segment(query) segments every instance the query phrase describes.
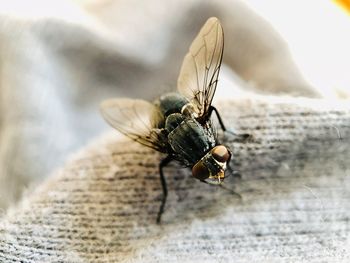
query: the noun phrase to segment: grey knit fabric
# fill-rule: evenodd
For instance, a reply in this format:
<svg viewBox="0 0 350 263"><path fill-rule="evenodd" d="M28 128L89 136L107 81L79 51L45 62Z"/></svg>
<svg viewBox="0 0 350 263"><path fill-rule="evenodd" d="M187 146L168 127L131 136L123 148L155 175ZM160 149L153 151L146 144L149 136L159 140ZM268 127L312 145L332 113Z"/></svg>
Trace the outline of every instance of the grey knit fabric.
<svg viewBox="0 0 350 263"><path fill-rule="evenodd" d="M156 215L160 204L161 190L158 172L158 165L162 155L117 135L117 131L104 135L72 158L70 162L3 218L0 229L0 262L254 262L350 262L350 179L349 175L350 161L350 107L340 102L336 106L322 100L264 98L247 98L218 104L226 124L239 132L248 132L253 135L251 140L244 143L232 142L227 134L224 139L233 151L233 167L240 171L242 178L228 178L226 185L242 195L241 200L222 189L203 184L191 177L190 171L173 164L165 170L169 189L169 196L161 225L156 225Z"/></svg>

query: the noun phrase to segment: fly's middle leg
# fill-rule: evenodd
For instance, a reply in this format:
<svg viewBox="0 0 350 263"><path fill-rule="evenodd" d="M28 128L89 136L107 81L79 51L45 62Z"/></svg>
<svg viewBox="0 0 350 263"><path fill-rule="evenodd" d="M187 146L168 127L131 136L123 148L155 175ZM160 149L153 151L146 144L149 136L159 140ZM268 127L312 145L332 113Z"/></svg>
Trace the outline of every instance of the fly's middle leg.
<svg viewBox="0 0 350 263"><path fill-rule="evenodd" d="M220 115L218 111L214 106L210 106L209 111L209 119L214 111L216 115L222 130L225 132L229 133L234 136L234 140L233 141L241 142L245 142L252 138L252 135L247 133L239 134L236 133L230 130L227 130Z"/></svg>
<svg viewBox="0 0 350 263"><path fill-rule="evenodd" d="M209 111L209 118L210 118L214 110L214 112L215 112L220 125L222 129L222 130L226 132L226 128L218 111L214 106L210 106Z"/></svg>

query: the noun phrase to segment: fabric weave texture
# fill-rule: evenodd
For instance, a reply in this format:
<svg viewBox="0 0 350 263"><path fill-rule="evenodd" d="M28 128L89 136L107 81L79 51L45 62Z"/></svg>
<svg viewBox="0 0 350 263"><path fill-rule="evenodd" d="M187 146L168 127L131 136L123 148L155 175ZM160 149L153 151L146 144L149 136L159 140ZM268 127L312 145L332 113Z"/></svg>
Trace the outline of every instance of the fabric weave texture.
<svg viewBox="0 0 350 263"><path fill-rule="evenodd" d="M250 262L256 258L261 262L279 262L283 259L289 262L346 262L350 259L349 246L349 192L350 176L345 172L349 169L350 111L347 105L335 107L322 100L315 100L285 99L271 103L260 98L220 102L220 109L226 122L239 132L251 132L254 138L244 143L230 142L229 136L225 136L224 141L233 151L233 166L240 171L242 179L230 177L225 184L243 196L241 200L222 189L203 184L191 177L190 171L174 164L165 170L169 191L169 196L161 225L156 224L156 216L160 203L161 189L158 172L159 161L163 156L138 144L122 138L118 139L116 133L106 134L74 157L69 163L23 202L17 209L13 209L1 223L0 256L2 262L201 262Z"/></svg>

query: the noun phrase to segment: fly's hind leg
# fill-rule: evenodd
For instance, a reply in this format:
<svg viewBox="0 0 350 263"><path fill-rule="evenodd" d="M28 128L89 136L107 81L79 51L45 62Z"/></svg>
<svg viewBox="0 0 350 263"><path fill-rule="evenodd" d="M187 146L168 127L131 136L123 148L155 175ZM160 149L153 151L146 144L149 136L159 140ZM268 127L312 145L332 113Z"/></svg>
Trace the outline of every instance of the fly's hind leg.
<svg viewBox="0 0 350 263"><path fill-rule="evenodd" d="M163 172L163 168L166 166L173 160L171 156L168 156L160 162L159 167L159 171L161 184L162 186L163 194L160 207L158 213L157 217L157 221L158 225L160 223L162 214L163 214L166 201L168 192L167 187L166 181Z"/></svg>
<svg viewBox="0 0 350 263"><path fill-rule="evenodd" d="M240 142L245 142L251 139L252 137L252 135L247 133L239 134L236 133L231 130L227 130L218 111L214 106L210 106L209 111L209 119L214 111L216 115L222 130L226 133L226 132L234 136L234 137L233 141Z"/></svg>

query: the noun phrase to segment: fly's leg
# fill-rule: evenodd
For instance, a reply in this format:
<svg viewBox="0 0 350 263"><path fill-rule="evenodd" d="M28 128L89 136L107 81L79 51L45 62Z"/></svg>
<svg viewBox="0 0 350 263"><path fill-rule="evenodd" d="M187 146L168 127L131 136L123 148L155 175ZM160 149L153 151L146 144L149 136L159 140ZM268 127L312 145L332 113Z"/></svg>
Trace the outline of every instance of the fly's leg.
<svg viewBox="0 0 350 263"><path fill-rule="evenodd" d="M222 130L231 134L235 137L234 141L240 142L244 142L250 139L253 136L250 134L246 134L248 133L242 134L237 134L234 132L226 129L226 128L218 111L214 106L210 106L209 111L209 119L214 111L216 115Z"/></svg>
<svg viewBox="0 0 350 263"><path fill-rule="evenodd" d="M233 195L237 197L241 200L242 200L242 196L238 193L233 190L228 188L221 184L220 183L219 187L227 191L228 191Z"/></svg>
<svg viewBox="0 0 350 263"><path fill-rule="evenodd" d="M242 179L242 176L239 171L235 170L231 167L231 163L228 163L226 164L227 166L228 175L232 175L234 177L232 178Z"/></svg>
<svg viewBox="0 0 350 263"><path fill-rule="evenodd" d="M214 106L210 106L209 111L209 119L211 116L213 111L215 112L218 119L220 125L223 131L226 131L226 129L225 125L224 125L220 115L218 111Z"/></svg>
<svg viewBox="0 0 350 263"><path fill-rule="evenodd" d="M233 195L239 198L240 199L242 199L242 196L240 194L229 188L228 188L222 184L217 185L215 184L211 184L203 180L200 181L208 185L213 186L217 186L225 190L230 192Z"/></svg>
<svg viewBox="0 0 350 263"><path fill-rule="evenodd" d="M157 222L159 225L161 218L162 214L163 214L166 201L168 192L167 187L166 181L163 172L163 168L173 160L171 157L172 156L168 156L160 162L159 167L159 171L161 184L162 186L163 194L160 207L158 213L157 218Z"/></svg>

